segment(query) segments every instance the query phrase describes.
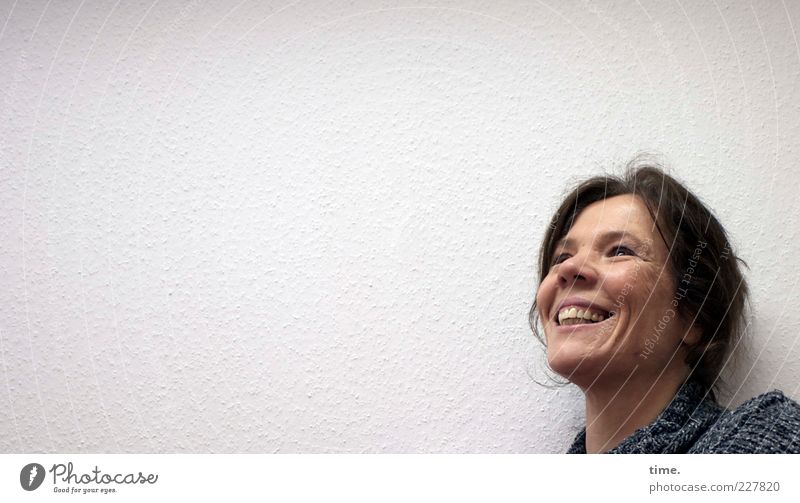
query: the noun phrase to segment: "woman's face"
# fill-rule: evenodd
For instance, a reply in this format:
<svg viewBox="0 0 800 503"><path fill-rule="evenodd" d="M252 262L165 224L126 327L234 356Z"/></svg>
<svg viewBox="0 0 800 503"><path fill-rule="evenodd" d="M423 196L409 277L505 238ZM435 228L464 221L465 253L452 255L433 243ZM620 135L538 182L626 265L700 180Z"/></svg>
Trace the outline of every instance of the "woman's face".
<svg viewBox="0 0 800 503"><path fill-rule="evenodd" d="M684 365L685 353L679 342L687 336L684 325L679 319L673 297L675 290L667 262L668 252L644 203L636 195L621 195L591 204L579 214L573 226L555 248L553 263L537 294L540 317L545 332L549 365L555 371L584 389L594 384L620 382L629 378L645 376L655 380L668 365L672 371ZM584 319L575 325L582 310ZM559 321L559 313L567 318ZM565 308L575 306L574 312Z"/></svg>

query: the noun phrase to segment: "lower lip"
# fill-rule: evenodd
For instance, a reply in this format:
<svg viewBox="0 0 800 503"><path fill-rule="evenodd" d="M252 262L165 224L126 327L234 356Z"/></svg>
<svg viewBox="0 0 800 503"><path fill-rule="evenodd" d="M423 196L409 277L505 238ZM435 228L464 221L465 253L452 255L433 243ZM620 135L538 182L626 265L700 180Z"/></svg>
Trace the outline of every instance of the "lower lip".
<svg viewBox="0 0 800 503"><path fill-rule="evenodd" d="M564 325L556 325L555 329L557 333L567 333L575 331L583 331L596 329L609 326L614 317L610 317L600 322L588 324Z"/></svg>

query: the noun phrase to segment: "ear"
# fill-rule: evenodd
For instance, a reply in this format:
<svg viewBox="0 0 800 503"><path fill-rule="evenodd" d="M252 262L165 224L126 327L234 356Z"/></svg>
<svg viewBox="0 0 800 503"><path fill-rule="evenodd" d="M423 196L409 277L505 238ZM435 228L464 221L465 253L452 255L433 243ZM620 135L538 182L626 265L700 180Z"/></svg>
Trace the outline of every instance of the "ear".
<svg viewBox="0 0 800 503"><path fill-rule="evenodd" d="M700 340L702 336L702 332L700 328L696 325L692 325L686 332L681 343L691 347L697 344Z"/></svg>

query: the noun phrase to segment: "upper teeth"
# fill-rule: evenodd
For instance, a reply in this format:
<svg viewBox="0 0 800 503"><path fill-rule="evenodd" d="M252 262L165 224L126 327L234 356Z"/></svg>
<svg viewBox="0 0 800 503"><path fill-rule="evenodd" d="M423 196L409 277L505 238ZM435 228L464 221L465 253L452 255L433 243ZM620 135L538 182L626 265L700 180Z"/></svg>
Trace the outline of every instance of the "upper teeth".
<svg viewBox="0 0 800 503"><path fill-rule="evenodd" d="M575 318L581 318L597 322L601 321L605 318L603 315L590 309L581 309L573 307L568 307L561 310L558 314L558 322L561 323L566 319Z"/></svg>

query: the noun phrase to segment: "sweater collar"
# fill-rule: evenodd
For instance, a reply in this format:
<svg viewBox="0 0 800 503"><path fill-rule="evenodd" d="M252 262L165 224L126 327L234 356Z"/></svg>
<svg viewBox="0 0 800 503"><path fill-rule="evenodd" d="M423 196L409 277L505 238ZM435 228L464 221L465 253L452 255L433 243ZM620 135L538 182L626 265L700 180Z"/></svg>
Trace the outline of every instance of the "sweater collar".
<svg viewBox="0 0 800 503"><path fill-rule="evenodd" d="M725 409L716 403L701 384L694 380L689 380L682 385L673 399L652 423L636 431L607 453L686 453L705 431L714 423ZM586 454L585 443L586 431L584 427L575 438L567 454Z"/></svg>

